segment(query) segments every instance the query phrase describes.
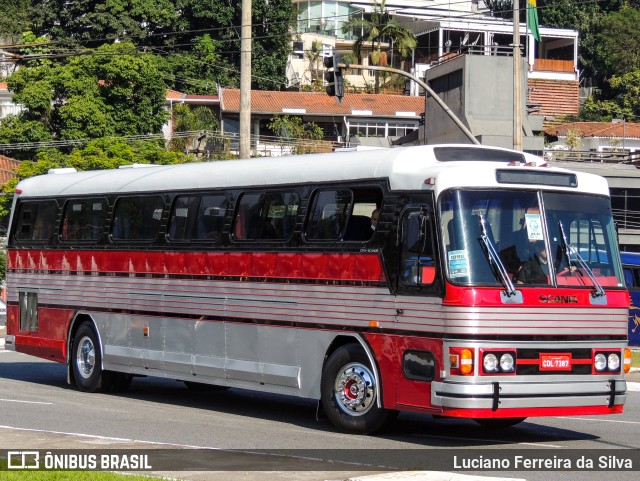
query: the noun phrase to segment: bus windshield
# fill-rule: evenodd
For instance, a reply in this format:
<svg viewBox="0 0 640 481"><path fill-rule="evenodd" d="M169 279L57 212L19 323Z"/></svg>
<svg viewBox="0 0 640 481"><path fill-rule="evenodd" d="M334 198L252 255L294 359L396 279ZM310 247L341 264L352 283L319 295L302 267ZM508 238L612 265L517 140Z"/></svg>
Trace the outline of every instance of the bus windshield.
<svg viewBox="0 0 640 481"><path fill-rule="evenodd" d="M618 261L619 256L609 200L603 197L555 192L476 190L451 190L442 194L439 205L445 249L447 274L451 283L466 285L508 285L509 281L516 285L585 287L598 290L603 286L623 287L624 283ZM509 280L505 282L505 272Z"/></svg>

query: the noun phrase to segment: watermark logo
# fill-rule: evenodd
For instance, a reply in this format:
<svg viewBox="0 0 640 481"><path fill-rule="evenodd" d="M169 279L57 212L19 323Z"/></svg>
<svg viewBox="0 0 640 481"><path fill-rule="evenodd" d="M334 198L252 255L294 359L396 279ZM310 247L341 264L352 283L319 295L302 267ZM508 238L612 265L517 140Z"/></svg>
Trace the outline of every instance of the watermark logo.
<svg viewBox="0 0 640 481"><path fill-rule="evenodd" d="M36 470L40 468L40 455L38 451L8 451L7 455L8 461L8 469L16 469L23 470L32 469Z"/></svg>

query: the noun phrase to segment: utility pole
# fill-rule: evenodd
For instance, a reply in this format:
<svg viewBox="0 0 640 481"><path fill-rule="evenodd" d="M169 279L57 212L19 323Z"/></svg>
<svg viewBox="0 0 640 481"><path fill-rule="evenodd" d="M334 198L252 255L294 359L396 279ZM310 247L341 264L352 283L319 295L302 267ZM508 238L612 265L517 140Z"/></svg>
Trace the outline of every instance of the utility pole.
<svg viewBox="0 0 640 481"><path fill-rule="evenodd" d="M250 135L251 129L251 58L252 46L251 31L252 5L251 0L242 0L241 7L242 12L241 19L241 40L240 105L239 159L249 158L251 151Z"/></svg>
<svg viewBox="0 0 640 481"><path fill-rule="evenodd" d="M523 151L522 118L522 80L520 40L519 17L519 0L513 0L513 53L514 85L513 128L513 149L519 151Z"/></svg>

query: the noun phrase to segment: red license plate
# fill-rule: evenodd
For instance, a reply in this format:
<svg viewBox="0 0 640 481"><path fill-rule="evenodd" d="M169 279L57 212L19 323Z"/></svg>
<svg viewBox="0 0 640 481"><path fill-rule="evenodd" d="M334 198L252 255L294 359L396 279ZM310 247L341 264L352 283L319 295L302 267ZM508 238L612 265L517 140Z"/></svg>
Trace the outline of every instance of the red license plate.
<svg viewBox="0 0 640 481"><path fill-rule="evenodd" d="M571 371L571 354L550 354L540 353L540 360L539 371Z"/></svg>

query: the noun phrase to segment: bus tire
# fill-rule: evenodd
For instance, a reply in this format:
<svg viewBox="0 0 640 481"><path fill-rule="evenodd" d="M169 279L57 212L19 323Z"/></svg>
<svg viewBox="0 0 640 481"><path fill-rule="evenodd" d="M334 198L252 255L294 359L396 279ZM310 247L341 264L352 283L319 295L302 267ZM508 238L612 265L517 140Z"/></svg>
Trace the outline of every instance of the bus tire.
<svg viewBox="0 0 640 481"><path fill-rule="evenodd" d="M376 379L368 358L359 345L348 344L340 347L329 356L322 373L321 384L321 397L322 405L327 416L334 425L342 431L363 434L370 434L380 429L390 416L391 411L378 407Z"/></svg>
<svg viewBox="0 0 640 481"><path fill-rule="evenodd" d="M524 421L527 417L519 417L517 418L474 418L475 422L480 425L487 428L498 429L502 429L511 427L516 425Z"/></svg>
<svg viewBox="0 0 640 481"><path fill-rule="evenodd" d="M112 388L112 373L102 370L102 355L97 336L91 324L87 322L83 322L79 327L75 334L71 354L71 360L74 377L76 384L81 391L86 392L106 392Z"/></svg>

